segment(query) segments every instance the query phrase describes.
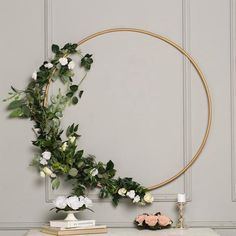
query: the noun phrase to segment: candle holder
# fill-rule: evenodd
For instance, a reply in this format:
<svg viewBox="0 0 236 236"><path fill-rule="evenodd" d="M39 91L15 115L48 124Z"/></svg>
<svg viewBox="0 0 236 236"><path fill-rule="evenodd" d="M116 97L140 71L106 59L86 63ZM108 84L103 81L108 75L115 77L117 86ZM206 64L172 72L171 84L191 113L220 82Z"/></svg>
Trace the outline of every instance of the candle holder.
<svg viewBox="0 0 236 236"><path fill-rule="evenodd" d="M183 229L187 228L186 227L184 223L184 205L187 203L183 202L177 202L177 206L179 214L178 222L177 223L176 228Z"/></svg>

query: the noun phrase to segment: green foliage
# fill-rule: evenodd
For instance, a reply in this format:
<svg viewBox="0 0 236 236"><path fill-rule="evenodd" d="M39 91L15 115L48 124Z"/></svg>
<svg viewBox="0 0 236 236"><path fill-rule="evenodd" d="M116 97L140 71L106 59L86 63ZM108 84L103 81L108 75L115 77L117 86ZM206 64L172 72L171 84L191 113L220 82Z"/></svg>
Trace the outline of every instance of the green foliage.
<svg viewBox="0 0 236 236"><path fill-rule="evenodd" d="M81 60L81 66L85 68L86 70L90 70L91 66L93 62L92 55L90 54L86 54Z"/></svg>
<svg viewBox="0 0 236 236"><path fill-rule="evenodd" d="M9 102L7 109L11 118L30 118L34 123L34 131L36 135L36 139L31 143L39 149L41 155L36 155L31 164L40 172L42 176L46 175L50 177L53 190L59 188L60 184L60 177L64 177L73 185L72 194L79 195L85 195L87 190L96 187L100 188L99 197L104 198L111 197L114 205L117 205L121 197L128 197L122 196L118 193L119 189L124 188L128 191L135 190L136 194L143 198L147 190L131 178L115 178L116 171L114 168L114 164L111 160L106 163L96 161L94 155L84 156L84 151L77 148L77 143L79 136L78 132L79 124L73 124L68 126L65 132L66 140L61 139L64 131L61 127L61 121L64 111L68 106L77 104L82 96L84 90L80 90L80 86L84 80L93 62L92 55L88 54L82 57L80 64L86 71L85 75L78 84L73 83L74 72L68 65L72 60L70 56L78 53L81 57L81 52L77 49L77 44L68 43L62 48L55 44L51 45L54 56L49 62L46 61L38 68L36 80L31 80L25 90L19 90L11 86L10 97L4 100ZM57 94L51 96L49 103L47 100L47 89L49 84L58 80L65 84L65 91L59 89ZM43 154L46 151L51 154L49 159L44 159ZM61 58L67 59L67 63L60 63Z"/></svg>

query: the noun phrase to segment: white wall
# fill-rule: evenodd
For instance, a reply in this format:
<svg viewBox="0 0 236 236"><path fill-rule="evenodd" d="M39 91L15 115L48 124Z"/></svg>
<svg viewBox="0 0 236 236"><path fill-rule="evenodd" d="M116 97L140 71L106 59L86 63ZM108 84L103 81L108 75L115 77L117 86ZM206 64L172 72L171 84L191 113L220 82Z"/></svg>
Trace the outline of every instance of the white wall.
<svg viewBox="0 0 236 236"><path fill-rule="evenodd" d="M90 1L73 0L17 1L9 0L0 2L1 50L1 80L0 93L2 98L6 97L11 84L22 89L26 84L33 70L48 56L51 43L76 42L88 35L103 29L115 27L132 27L145 29L168 37L183 47L196 59L207 79L213 100L213 121L210 136L204 151L191 170L174 182L153 192L157 201L152 206L145 208L136 208L124 203L114 209L109 201L99 201L94 193L90 196L95 200L94 206L95 214L83 213L83 217L92 217L110 226L132 226L133 219L138 213L162 211L176 220L177 216L175 205L177 192L186 192L189 200L186 210L186 218L188 225L196 227L211 227L217 229L221 235L234 236L236 229L236 187L235 178L236 170L234 137L235 133L234 118L235 105L236 49L236 0L149 0L145 1L125 0L110 0ZM89 153L95 154L99 160L107 161L111 159L115 162L119 175L124 176L130 175L147 186L160 182L176 173L194 154L201 140L206 123L206 100L201 83L195 72L176 50L158 40L142 35L131 33L114 33L93 40L81 46L81 50L94 54L94 66L84 86L85 94L79 105L67 111L63 122L65 126L73 122L80 123L81 140L79 145ZM33 150L30 142L33 138L30 121L8 120L5 105L1 103L0 125L1 129L0 182L1 201L0 222L0 235L23 235L26 229L36 227L56 216L50 212L51 202L55 195L66 192L62 188L53 194L47 181L45 184L28 165L33 155Z"/></svg>

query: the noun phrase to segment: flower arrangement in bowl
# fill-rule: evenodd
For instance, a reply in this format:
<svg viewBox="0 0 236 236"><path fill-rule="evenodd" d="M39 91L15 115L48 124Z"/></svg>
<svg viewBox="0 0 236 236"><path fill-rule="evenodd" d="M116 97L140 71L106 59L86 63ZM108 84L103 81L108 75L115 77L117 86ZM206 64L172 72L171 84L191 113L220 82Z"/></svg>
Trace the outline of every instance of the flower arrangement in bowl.
<svg viewBox="0 0 236 236"><path fill-rule="evenodd" d="M167 228L171 227L171 226L173 222L168 216L163 215L159 212L155 214L146 214L146 213L137 216L134 222L138 229L143 229L158 230Z"/></svg>
<svg viewBox="0 0 236 236"><path fill-rule="evenodd" d="M53 203L55 207L50 210L56 209L55 210L57 211L55 212L64 211L67 213L67 217L63 220L70 221L74 221L79 220L73 215L78 212L86 209L93 211L88 207L90 207L92 206L92 201L88 197L80 196L71 196L67 197L63 196L58 196L53 202Z"/></svg>
<svg viewBox="0 0 236 236"><path fill-rule="evenodd" d="M146 188L131 178L126 178L116 177L116 171L114 167L114 163L110 160L105 163L96 160L94 155L84 155L84 151L78 147L78 141L80 136L78 133L79 125L74 123L65 128L60 126L64 110L71 105L76 105L82 97L84 93L81 86L93 64L92 54L87 54L83 55L76 44L67 43L61 48L53 43L52 47L53 57L47 61L44 61L40 67L34 72L26 88L22 90L17 89L12 86L8 96L10 97L4 100L9 102L8 109L10 118L30 119L33 123L33 131L36 137L31 143L38 149L34 156L31 165L35 167L42 178L46 177L51 179L51 185L53 190L59 188L61 179L65 179L71 186L72 190L69 197L61 197L56 200L56 210L81 210L87 208L88 199L85 197L87 190L99 188L99 198L111 198L114 205L117 206L121 198L130 199L133 203L142 205L153 202L153 198ZM63 88L49 97L49 89L51 84L56 81L62 82ZM74 70L77 64L71 57L77 55L80 59L78 65L79 69L84 73L84 77L75 79L75 74Z"/></svg>

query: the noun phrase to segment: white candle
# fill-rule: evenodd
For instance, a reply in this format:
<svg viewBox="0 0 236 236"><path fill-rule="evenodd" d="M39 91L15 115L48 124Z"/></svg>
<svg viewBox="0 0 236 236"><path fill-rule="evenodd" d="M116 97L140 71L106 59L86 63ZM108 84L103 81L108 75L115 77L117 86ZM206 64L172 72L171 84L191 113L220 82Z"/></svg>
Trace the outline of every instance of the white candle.
<svg viewBox="0 0 236 236"><path fill-rule="evenodd" d="M178 201L180 203L185 203L186 201L186 195L184 194L178 194L177 202Z"/></svg>

